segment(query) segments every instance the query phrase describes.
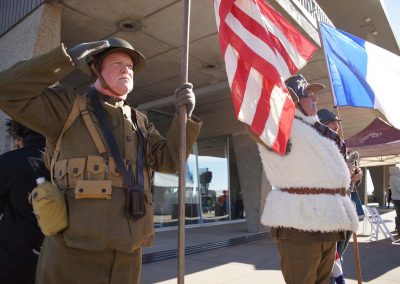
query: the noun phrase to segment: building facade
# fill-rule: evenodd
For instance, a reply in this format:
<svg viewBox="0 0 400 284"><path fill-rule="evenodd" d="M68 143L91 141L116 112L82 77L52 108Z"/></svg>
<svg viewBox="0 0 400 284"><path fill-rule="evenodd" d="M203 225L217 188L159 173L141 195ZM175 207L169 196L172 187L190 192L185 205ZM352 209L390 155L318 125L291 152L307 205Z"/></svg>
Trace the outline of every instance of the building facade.
<svg viewBox="0 0 400 284"><path fill-rule="evenodd" d="M134 92L129 97L129 103L144 111L161 132L165 130L175 111L171 96L179 83L183 1L168 0L164 1L152 0L141 1L71 0L48 1L42 0L0 0L0 71L16 62L50 50L62 42L69 48L80 42L99 40L109 37L120 37L129 41L148 58L146 71L136 76ZM189 60L189 80L194 84L197 102L194 114L204 121L204 125L198 141L193 148L187 164L186 189L186 224L198 225L246 219L249 232L257 232L265 229L260 223L260 215L264 207L265 199L271 187L263 172L256 145L248 136L242 125L235 118L223 60L220 51L212 1L192 0ZM371 41L395 53L399 51L382 9L378 1L356 1L270 0L268 2L302 33L319 47L318 21L326 22ZM177 197L178 185L176 176L156 173L154 183L154 225L159 228L177 226ZM333 104L323 53L320 48L308 64L300 71L310 82L321 82L328 88L319 95L319 106L332 109ZM343 108L341 114L346 137L352 136L381 114L371 110ZM62 82L71 85L79 90L84 90L90 81L78 69ZM0 120L0 132L4 134L0 140L0 151L4 152L12 147L10 138L6 136L3 125L6 115L2 113ZM373 168L378 187L386 188L386 167ZM350 12L352 20L347 19Z"/></svg>

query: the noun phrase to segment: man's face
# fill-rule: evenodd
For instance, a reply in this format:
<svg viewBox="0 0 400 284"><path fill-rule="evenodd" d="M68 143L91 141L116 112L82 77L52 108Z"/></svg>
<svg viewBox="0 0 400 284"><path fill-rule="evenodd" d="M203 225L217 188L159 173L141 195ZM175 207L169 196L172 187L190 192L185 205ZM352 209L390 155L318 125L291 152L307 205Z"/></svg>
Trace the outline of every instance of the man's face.
<svg viewBox="0 0 400 284"><path fill-rule="evenodd" d="M23 139L20 137L16 138L14 140L14 147L15 149L19 149L23 147Z"/></svg>
<svg viewBox="0 0 400 284"><path fill-rule="evenodd" d="M300 99L299 103L307 116L313 116L317 114L317 98L312 91L308 91L308 97L302 98Z"/></svg>
<svg viewBox="0 0 400 284"><path fill-rule="evenodd" d="M130 56L125 53L121 52L115 52L106 56L102 62L101 69L101 74L106 82L113 90L119 94L118 98L125 99L128 93L132 91L133 87L133 68L134 64Z"/></svg>
<svg viewBox="0 0 400 284"><path fill-rule="evenodd" d="M339 122L337 121L332 121L327 123L326 122L326 126L332 130L336 132L338 132L339 126Z"/></svg>

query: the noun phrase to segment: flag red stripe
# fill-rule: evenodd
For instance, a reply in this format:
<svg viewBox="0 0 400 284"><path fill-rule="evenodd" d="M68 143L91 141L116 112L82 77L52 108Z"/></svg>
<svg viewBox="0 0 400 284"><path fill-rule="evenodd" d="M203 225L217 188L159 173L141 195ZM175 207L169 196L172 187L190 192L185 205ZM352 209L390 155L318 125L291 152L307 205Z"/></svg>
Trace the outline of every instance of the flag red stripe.
<svg viewBox="0 0 400 284"><path fill-rule="evenodd" d="M227 15L230 11L232 7L232 6L236 0L221 0L220 3L219 8L219 12L218 10L220 21L221 23L225 22L225 19Z"/></svg>
<svg viewBox="0 0 400 284"><path fill-rule="evenodd" d="M272 146L271 148L275 151L279 153L285 153L287 144L287 140L288 141L290 136L291 126L293 121L295 109L293 101L287 97L285 101L279 123L279 130L275 142Z"/></svg>
<svg viewBox="0 0 400 284"><path fill-rule="evenodd" d="M234 105L236 117L238 117L238 116L242 103L245 93L247 79L249 75L250 70L250 66L246 64L245 63L242 59L241 57L238 58L237 69L231 86L232 96L232 97Z"/></svg>
<svg viewBox="0 0 400 284"><path fill-rule="evenodd" d="M251 129L253 129L253 131L259 135L264 131L265 125L267 120L270 113L270 107L271 109L270 102L271 94L274 84L270 80L270 79L264 76L262 86L262 95L259 100L257 106L252 125L251 124Z"/></svg>

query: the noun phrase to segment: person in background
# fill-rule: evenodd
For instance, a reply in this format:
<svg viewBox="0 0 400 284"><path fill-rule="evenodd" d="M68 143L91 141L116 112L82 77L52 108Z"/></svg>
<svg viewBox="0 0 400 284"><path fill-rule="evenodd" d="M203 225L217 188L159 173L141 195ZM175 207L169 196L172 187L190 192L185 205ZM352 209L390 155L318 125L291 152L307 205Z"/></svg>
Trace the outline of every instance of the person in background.
<svg viewBox="0 0 400 284"><path fill-rule="evenodd" d="M349 242L352 235L352 231L347 231L345 240L341 240L337 242L337 253L338 257L335 261L332 276L330 279L331 284L337 283L338 284L344 284L345 282L343 276L343 270L342 266L343 262L343 255L347 248ZM340 125L340 120L337 115L327 109L320 109L317 113L320 122L324 124L330 129L336 133L338 133ZM352 182L358 182L361 180L363 173L358 167L354 169L355 174L352 177ZM336 272L340 270L340 277ZM348 165L351 167L352 165Z"/></svg>
<svg viewBox="0 0 400 284"><path fill-rule="evenodd" d="M0 199L1 203L0 212L3 216L0 220L0 282L3 284L31 284L35 283L35 278L38 256L44 237L39 227L31 205L28 200L28 195L36 185L36 179L39 177L51 178L49 172L46 168L43 161L43 152L45 144L45 138L41 135L12 120L7 120L7 130L11 137L15 139L21 138L23 143L23 147L5 153L0 156Z"/></svg>
<svg viewBox="0 0 400 284"><path fill-rule="evenodd" d="M392 201L392 191L390 185L389 185L387 193L387 204L386 208L389 209L390 205L390 204Z"/></svg>
<svg viewBox="0 0 400 284"><path fill-rule="evenodd" d="M400 168L396 166L394 166L389 168L390 175L389 184L390 182L390 187L392 191L392 201L395 208L396 213L395 222L395 228L397 232L397 233L400 237Z"/></svg>
<svg viewBox="0 0 400 284"><path fill-rule="evenodd" d="M23 147L23 140L21 136L20 137L21 133L20 128L21 125L10 119L7 119L6 122L6 130L13 140L13 145L14 149L18 149Z"/></svg>

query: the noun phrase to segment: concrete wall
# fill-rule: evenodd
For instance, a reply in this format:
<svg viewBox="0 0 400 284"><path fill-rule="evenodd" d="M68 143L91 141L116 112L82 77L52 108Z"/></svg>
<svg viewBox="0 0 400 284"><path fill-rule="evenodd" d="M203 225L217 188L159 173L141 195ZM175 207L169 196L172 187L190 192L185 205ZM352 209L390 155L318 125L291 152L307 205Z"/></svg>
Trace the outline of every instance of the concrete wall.
<svg viewBox="0 0 400 284"><path fill-rule="evenodd" d="M62 9L60 5L54 4L44 4L39 7L31 14L1 37L0 44L0 52L1 56L0 65L0 71L4 70L20 60L28 59L35 55L49 51L60 43L61 19ZM3 135L0 139L0 154L12 148L11 138L7 135ZM0 133L5 133L5 122L7 115L0 111Z"/></svg>
<svg viewBox="0 0 400 284"><path fill-rule="evenodd" d="M265 176L263 169L257 146L249 137L247 134L240 134L236 135L233 135L233 143L235 150L237 166L244 204L247 221L247 227L249 232L258 232L266 229L260 222L260 217L264 208L266 195L271 191L271 187Z"/></svg>
<svg viewBox="0 0 400 284"><path fill-rule="evenodd" d="M384 187L385 183L384 172L384 167L382 166L378 166L376 167L372 167L368 168L370 172L371 177L374 187L374 194L380 207L383 207L385 203L384 198Z"/></svg>

